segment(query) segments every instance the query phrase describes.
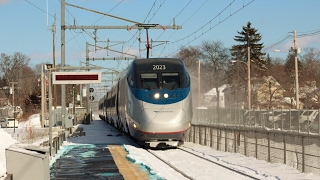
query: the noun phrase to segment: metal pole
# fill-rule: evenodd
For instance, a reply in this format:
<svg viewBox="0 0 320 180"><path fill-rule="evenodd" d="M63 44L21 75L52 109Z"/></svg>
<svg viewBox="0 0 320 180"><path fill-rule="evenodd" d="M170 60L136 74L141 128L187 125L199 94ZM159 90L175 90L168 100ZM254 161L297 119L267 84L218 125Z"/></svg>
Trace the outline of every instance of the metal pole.
<svg viewBox="0 0 320 180"><path fill-rule="evenodd" d="M248 74L248 110L252 109L251 108L251 86L250 71L250 60L251 62L250 57L250 48L248 45L248 60L247 64Z"/></svg>
<svg viewBox="0 0 320 180"><path fill-rule="evenodd" d="M296 109L299 109L299 90L298 75L298 64L297 55L298 51L297 53L298 49L296 43L296 30L294 30L294 47L295 53L294 51L295 55L295 76L296 92Z"/></svg>
<svg viewBox="0 0 320 180"><path fill-rule="evenodd" d="M53 38L53 67L55 72L56 63L56 59L55 54L56 53L55 46L56 43L55 42L56 26L56 15L54 15L54 22L52 26ZM53 85L53 89L54 105L54 109L56 109L57 104L57 100L56 85Z"/></svg>
<svg viewBox="0 0 320 180"><path fill-rule="evenodd" d="M12 102L13 108L14 112L13 110L14 120L14 134L15 132L15 115L16 111L15 113L14 99L14 82L12 82L12 96L13 98Z"/></svg>
<svg viewBox="0 0 320 180"><path fill-rule="evenodd" d="M65 26L65 0L62 0L61 3L61 67L64 67L65 65L65 30L66 30ZM65 84L62 84L61 87L61 104L62 122L62 127L65 128L65 124L66 106L66 88Z"/></svg>
<svg viewBox="0 0 320 180"><path fill-rule="evenodd" d="M79 91L80 97L80 107L82 107L82 97L83 95L82 90L83 92L82 88L82 84L80 84L79 87L80 93ZM82 66L82 62L80 60L80 68Z"/></svg>
<svg viewBox="0 0 320 180"><path fill-rule="evenodd" d="M201 104L200 89L200 58L198 64L199 64L198 67L198 105L200 108Z"/></svg>
<svg viewBox="0 0 320 180"><path fill-rule="evenodd" d="M89 84L87 84L86 87L86 112L90 113L89 112ZM90 43L86 42L86 67L89 67L89 44Z"/></svg>
<svg viewBox="0 0 320 180"><path fill-rule="evenodd" d="M72 100L73 106L72 113L75 114L75 86L73 83L72 88L72 95L73 99Z"/></svg>
<svg viewBox="0 0 320 180"><path fill-rule="evenodd" d="M44 124L45 120L45 101L46 103L45 94L45 84L44 69L44 64L42 64L41 67L41 127L44 127L45 123Z"/></svg>
<svg viewBox="0 0 320 180"><path fill-rule="evenodd" d="M50 147L49 152L51 157L52 153L51 155L52 148L52 128L53 124L52 115L52 85L51 74L51 70L48 71L49 75L49 149Z"/></svg>

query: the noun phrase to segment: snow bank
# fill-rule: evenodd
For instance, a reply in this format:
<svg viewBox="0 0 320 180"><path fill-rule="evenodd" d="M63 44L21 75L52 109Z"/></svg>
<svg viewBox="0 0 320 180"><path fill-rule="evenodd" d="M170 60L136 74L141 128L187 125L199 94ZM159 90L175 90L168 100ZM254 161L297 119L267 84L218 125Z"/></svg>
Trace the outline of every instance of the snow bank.
<svg viewBox="0 0 320 180"><path fill-rule="evenodd" d="M4 179L4 175L6 174L6 164L5 149L12 145L16 143L16 140L11 137L8 133L1 129L0 130L0 180L3 179Z"/></svg>

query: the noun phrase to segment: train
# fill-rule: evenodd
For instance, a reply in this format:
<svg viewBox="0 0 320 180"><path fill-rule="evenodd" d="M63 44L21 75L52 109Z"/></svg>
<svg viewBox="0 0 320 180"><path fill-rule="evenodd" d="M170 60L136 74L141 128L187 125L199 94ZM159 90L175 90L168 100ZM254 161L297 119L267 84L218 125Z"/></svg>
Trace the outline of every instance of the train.
<svg viewBox="0 0 320 180"><path fill-rule="evenodd" d="M99 117L120 131L127 134L146 147L171 147L183 145L187 132L191 125L192 115L193 115L191 85L190 76L184 63L181 59L173 58L148 58L133 60L127 68L122 73L118 78L116 82L104 96L99 101Z"/></svg>

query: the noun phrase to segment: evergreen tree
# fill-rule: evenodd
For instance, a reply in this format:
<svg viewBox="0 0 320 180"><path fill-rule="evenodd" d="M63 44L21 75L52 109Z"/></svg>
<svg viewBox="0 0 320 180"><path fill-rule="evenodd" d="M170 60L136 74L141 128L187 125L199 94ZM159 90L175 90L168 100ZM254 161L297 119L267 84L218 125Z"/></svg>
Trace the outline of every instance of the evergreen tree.
<svg viewBox="0 0 320 180"><path fill-rule="evenodd" d="M248 56L248 47L250 47L250 51L251 67L255 67L259 70L264 70L267 68L266 65L266 61L264 57L266 53L262 52L261 51L263 47L263 43L258 43L262 38L261 33L257 33L257 29L251 27L251 23L249 22L248 21L247 26L243 26L243 30L241 32L237 31L239 35L234 36L236 37L233 39L241 44L235 45L233 45L231 49L230 49L233 61L234 60L246 62L247 62Z"/></svg>
<svg viewBox="0 0 320 180"><path fill-rule="evenodd" d="M230 50L231 52L232 60L239 61L243 62L247 64L248 60L248 56L250 53L250 71L251 81L250 79L251 85L251 102L252 102L251 106L255 105L257 95L255 90L261 78L254 78L257 77L262 77L265 73L266 68L267 70L267 62L265 58L265 53L261 51L264 48L263 43L258 43L262 39L261 34L257 32L257 29L251 27L251 23L248 21L247 26L243 26L241 32L236 32L239 34L234 37L235 42L236 41L240 43L237 45L233 45ZM235 86L239 88L248 82L247 73L239 74L239 71L229 71L229 77L237 77L239 80L235 81L234 79L229 79L229 82L233 82L233 86ZM244 81L240 82L238 76L242 76ZM241 65L241 67L248 71L246 66ZM239 63L236 64L239 66Z"/></svg>

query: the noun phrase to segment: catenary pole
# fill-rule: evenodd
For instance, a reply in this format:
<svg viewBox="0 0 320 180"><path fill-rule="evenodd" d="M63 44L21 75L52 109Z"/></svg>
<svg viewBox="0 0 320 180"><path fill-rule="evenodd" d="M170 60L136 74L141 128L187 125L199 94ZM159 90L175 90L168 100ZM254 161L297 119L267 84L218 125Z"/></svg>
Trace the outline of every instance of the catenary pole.
<svg viewBox="0 0 320 180"><path fill-rule="evenodd" d="M65 0L61 0L61 66L64 67L65 65ZM62 127L65 128L65 124L66 108L66 101L65 86L63 83L61 86L61 104L62 122Z"/></svg>
<svg viewBox="0 0 320 180"><path fill-rule="evenodd" d="M297 58L298 50L296 42L296 30L294 30L294 45L295 61L295 81L296 97L296 109L299 109L299 89L298 74L298 60Z"/></svg>

